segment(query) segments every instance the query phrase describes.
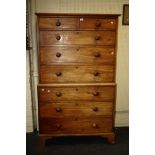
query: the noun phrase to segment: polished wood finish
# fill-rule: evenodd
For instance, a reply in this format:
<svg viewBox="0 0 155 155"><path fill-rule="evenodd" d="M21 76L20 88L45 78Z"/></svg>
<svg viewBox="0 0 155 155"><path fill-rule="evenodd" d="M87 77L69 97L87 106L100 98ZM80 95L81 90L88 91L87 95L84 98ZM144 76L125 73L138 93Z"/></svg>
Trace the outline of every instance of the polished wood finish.
<svg viewBox="0 0 155 155"><path fill-rule="evenodd" d="M47 117L45 118L52 117L60 117L73 116L73 114L77 116L98 116L96 115L105 116L112 116L113 106L113 102L87 102L89 101L83 102L79 101L81 102L73 101L75 102L41 102L39 103L40 109L40 117Z"/></svg>
<svg viewBox="0 0 155 155"><path fill-rule="evenodd" d="M44 65L48 65L56 63L57 64L63 63L86 64L114 64L115 55L115 51L113 47L99 47L101 46L90 47L80 46L76 47L72 46L68 47L60 46L55 46L51 47L43 46L44 47L40 47L40 64Z"/></svg>
<svg viewBox="0 0 155 155"><path fill-rule="evenodd" d="M46 139L57 136L77 136L81 135L85 136L90 135L99 135L107 138L108 142L112 144L115 142L115 135L113 130L115 117L115 109L116 87L115 79L116 65L116 51L118 15L98 14L59 14L37 13L38 31L38 47L39 73L38 96L39 131L39 141L41 145L45 144Z"/></svg>
<svg viewBox="0 0 155 155"><path fill-rule="evenodd" d="M98 116L92 117L84 117L72 116L74 117L70 117L56 118L58 119L52 118L41 118L39 119L40 125L39 124L40 132L40 133L45 134L43 133L52 134L60 134L58 133L67 134L76 134L85 133L89 134L105 132L112 132L112 121L111 117L96 117Z"/></svg>
<svg viewBox="0 0 155 155"><path fill-rule="evenodd" d="M59 18L61 17L55 18L46 18L42 17L40 18L39 19L39 28L42 29L44 28L49 29L57 30L68 29L76 29L78 25L78 18Z"/></svg>
<svg viewBox="0 0 155 155"><path fill-rule="evenodd" d="M115 43L115 32L113 31L51 31L43 30L45 31L40 31L40 44L41 46L50 45L114 45Z"/></svg>
<svg viewBox="0 0 155 155"><path fill-rule="evenodd" d="M75 83L97 82L113 82L114 80L114 68L115 67L106 65L107 66L93 66L89 65L85 66L73 65L56 65L48 66L42 65L40 68L40 79L41 83L65 83L70 83L75 82Z"/></svg>
<svg viewBox="0 0 155 155"><path fill-rule="evenodd" d="M94 18L90 18L86 17L88 18L80 18L80 29L85 29L89 30L91 29L95 30L110 29L112 30L116 28L116 20L114 19L110 19Z"/></svg>
<svg viewBox="0 0 155 155"><path fill-rule="evenodd" d="M68 101L72 100L81 101L112 101L114 98L115 91L115 87L109 86L105 87L97 86L89 86L85 87L49 87L45 88L43 87L39 87L38 92L39 97L39 101L51 102L52 101Z"/></svg>
<svg viewBox="0 0 155 155"><path fill-rule="evenodd" d="M78 86L82 87L91 86L116 86L116 83L98 83L100 84L96 83L52 83L48 84L38 84L38 90L39 88L40 87L44 87L45 88L52 87L50 88L55 87L65 87L63 86L67 87L71 87Z"/></svg>

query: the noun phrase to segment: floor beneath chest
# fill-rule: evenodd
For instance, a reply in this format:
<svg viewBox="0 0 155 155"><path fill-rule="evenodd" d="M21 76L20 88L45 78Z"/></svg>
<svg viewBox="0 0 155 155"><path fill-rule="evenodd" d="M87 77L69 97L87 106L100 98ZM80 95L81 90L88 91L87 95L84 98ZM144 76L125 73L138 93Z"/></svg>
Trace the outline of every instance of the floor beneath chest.
<svg viewBox="0 0 155 155"><path fill-rule="evenodd" d="M120 155L128 155L129 153L129 128L127 127L117 127L119 128L115 128L116 138L116 144L108 144L106 140L106 139L99 137L62 137L50 139L46 141L46 146L41 150L40 150L36 147L37 143L37 134L36 132L32 133L27 133L26 136L26 155L73 155Z"/></svg>

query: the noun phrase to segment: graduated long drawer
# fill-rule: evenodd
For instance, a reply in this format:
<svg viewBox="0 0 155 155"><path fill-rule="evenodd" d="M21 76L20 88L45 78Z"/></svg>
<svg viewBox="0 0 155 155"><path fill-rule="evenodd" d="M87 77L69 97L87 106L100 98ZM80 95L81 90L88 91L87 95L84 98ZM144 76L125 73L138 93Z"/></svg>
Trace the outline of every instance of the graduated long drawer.
<svg viewBox="0 0 155 155"><path fill-rule="evenodd" d="M44 133L49 134L55 134L53 135L60 134L58 135L65 134L70 134L68 135L75 134L94 134L108 132L112 132L113 128L113 119L110 117L65 117L63 118L56 118L58 119L52 118L39 118L39 133L44 134Z"/></svg>
<svg viewBox="0 0 155 155"><path fill-rule="evenodd" d="M51 47L43 46L39 48L39 56L40 64L44 64L49 65L49 64L58 63L58 64L63 63L74 63L93 64L114 64L115 58L115 49L112 47L107 47L101 46L91 47L93 46L88 47L80 46L76 47L72 46L53 46Z"/></svg>
<svg viewBox="0 0 155 155"><path fill-rule="evenodd" d="M41 118L45 118L54 117L59 118L57 117L62 117L71 116L69 117L76 116L94 116L98 115L103 116L112 116L113 112L113 106L114 106L113 102L89 102L85 101L87 102L49 102L39 102L39 113Z"/></svg>
<svg viewBox="0 0 155 155"><path fill-rule="evenodd" d="M40 46L47 45L115 45L115 31L52 31L44 30L39 32L40 38L39 37Z"/></svg>
<svg viewBox="0 0 155 155"><path fill-rule="evenodd" d="M114 66L110 65L109 66L105 65L104 66L94 65L85 66L77 65L54 65L50 66L42 65L44 66L40 66L40 83L69 83L76 82L74 83L91 82L113 82L114 80Z"/></svg>
<svg viewBox="0 0 155 155"><path fill-rule="evenodd" d="M115 97L115 87L113 86L68 86L70 87L62 86L42 86L38 86L38 91L39 101L41 102L46 101L44 102L62 101L113 101Z"/></svg>

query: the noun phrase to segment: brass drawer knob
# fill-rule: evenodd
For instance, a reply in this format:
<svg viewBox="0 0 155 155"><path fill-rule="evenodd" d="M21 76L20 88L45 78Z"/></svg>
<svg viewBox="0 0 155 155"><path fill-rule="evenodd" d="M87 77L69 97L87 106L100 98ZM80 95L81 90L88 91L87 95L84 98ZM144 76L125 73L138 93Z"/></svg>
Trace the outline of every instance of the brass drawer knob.
<svg viewBox="0 0 155 155"><path fill-rule="evenodd" d="M112 21L109 23L114 24L114 22Z"/></svg>
<svg viewBox="0 0 155 155"><path fill-rule="evenodd" d="M47 90L48 93L52 92L50 91L52 90Z"/></svg>
<svg viewBox="0 0 155 155"><path fill-rule="evenodd" d="M57 111L55 112L62 112L62 109L59 107L58 106L55 110Z"/></svg>
<svg viewBox="0 0 155 155"><path fill-rule="evenodd" d="M92 126L93 128L97 128L99 126L95 123L93 123Z"/></svg>
<svg viewBox="0 0 155 155"><path fill-rule="evenodd" d="M94 76L98 76L99 74L99 72L95 71L94 74Z"/></svg>
<svg viewBox="0 0 155 155"><path fill-rule="evenodd" d="M61 124L56 124L57 129L59 129L63 126Z"/></svg>
<svg viewBox="0 0 155 155"><path fill-rule="evenodd" d="M95 56L96 57L100 57L100 53L95 53L94 57Z"/></svg>
<svg viewBox="0 0 155 155"><path fill-rule="evenodd" d="M61 72L57 72L56 75L57 76L61 76L63 74Z"/></svg>
<svg viewBox="0 0 155 155"><path fill-rule="evenodd" d="M44 87L43 89L42 87L41 91L45 91Z"/></svg>
<svg viewBox="0 0 155 155"><path fill-rule="evenodd" d="M95 96L99 96L99 92L93 92L94 97Z"/></svg>
<svg viewBox="0 0 155 155"><path fill-rule="evenodd" d="M101 38L101 36L97 36L96 35L95 40L100 40Z"/></svg>
<svg viewBox="0 0 155 155"><path fill-rule="evenodd" d="M57 52L59 53L56 53L56 57L61 57L61 53Z"/></svg>
<svg viewBox="0 0 155 155"><path fill-rule="evenodd" d="M61 36L59 35L55 37L57 38L55 39L60 40L61 38Z"/></svg>
<svg viewBox="0 0 155 155"><path fill-rule="evenodd" d="M95 106L93 109L94 112L97 112L98 110L97 106L96 108Z"/></svg>
<svg viewBox="0 0 155 155"><path fill-rule="evenodd" d="M61 26L61 22L59 21L57 21L56 24L56 26Z"/></svg>
<svg viewBox="0 0 155 155"><path fill-rule="evenodd" d="M60 92L56 92L56 96L58 97L62 96L62 93Z"/></svg>

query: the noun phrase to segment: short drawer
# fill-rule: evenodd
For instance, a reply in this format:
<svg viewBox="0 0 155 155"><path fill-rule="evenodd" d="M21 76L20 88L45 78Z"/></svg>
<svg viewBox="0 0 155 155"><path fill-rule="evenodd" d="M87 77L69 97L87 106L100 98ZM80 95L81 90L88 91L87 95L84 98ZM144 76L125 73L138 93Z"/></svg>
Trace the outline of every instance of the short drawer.
<svg viewBox="0 0 155 155"><path fill-rule="evenodd" d="M52 29L56 30L67 29L77 29L79 27L79 23L78 18L65 18L57 17L59 18L52 17L54 18L50 17L52 18L48 17L44 18L45 17L40 17L39 20L39 28L46 29Z"/></svg>
<svg viewBox="0 0 155 155"><path fill-rule="evenodd" d="M40 31L40 45L114 45L115 43L115 32L113 31Z"/></svg>
<svg viewBox="0 0 155 155"><path fill-rule="evenodd" d="M71 116L69 117L76 116L98 116L96 115L105 116L112 116L113 112L113 102L52 102L48 103L44 102L40 102L39 105L39 116L42 118L54 117L59 118L57 117L62 117Z"/></svg>
<svg viewBox="0 0 155 155"><path fill-rule="evenodd" d="M114 80L114 66L112 65L103 65L105 66L97 65L92 65L87 66L79 65L55 65L49 66L43 65L41 66L40 67L40 83L68 83L72 82L76 83L95 82L113 82Z"/></svg>
<svg viewBox="0 0 155 155"><path fill-rule="evenodd" d="M62 86L49 86L45 87L43 86L39 86L38 89L39 100L40 102L45 101L45 102L62 101L99 101L113 101L115 94L115 87L113 86L85 86L87 87L81 86L68 86L70 87Z"/></svg>
<svg viewBox="0 0 155 155"><path fill-rule="evenodd" d="M80 25L80 29L86 29L90 30L88 29L98 30L105 29L109 29L113 30L116 29L116 19L105 19L107 18L103 19L99 18L94 18L82 17L79 19Z"/></svg>
<svg viewBox="0 0 155 155"><path fill-rule="evenodd" d="M58 46L60 47L40 47L40 64L46 64L48 65L54 63L75 63L96 64L114 64L115 58L115 52L114 48L110 47L62 47Z"/></svg>
<svg viewBox="0 0 155 155"><path fill-rule="evenodd" d="M112 122L113 124L112 120L114 120L110 117L111 118L101 117L70 117L66 118L56 118L58 119L52 118L40 118L39 121L39 132L43 134L43 133L50 134L92 134L108 132L112 132Z"/></svg>

